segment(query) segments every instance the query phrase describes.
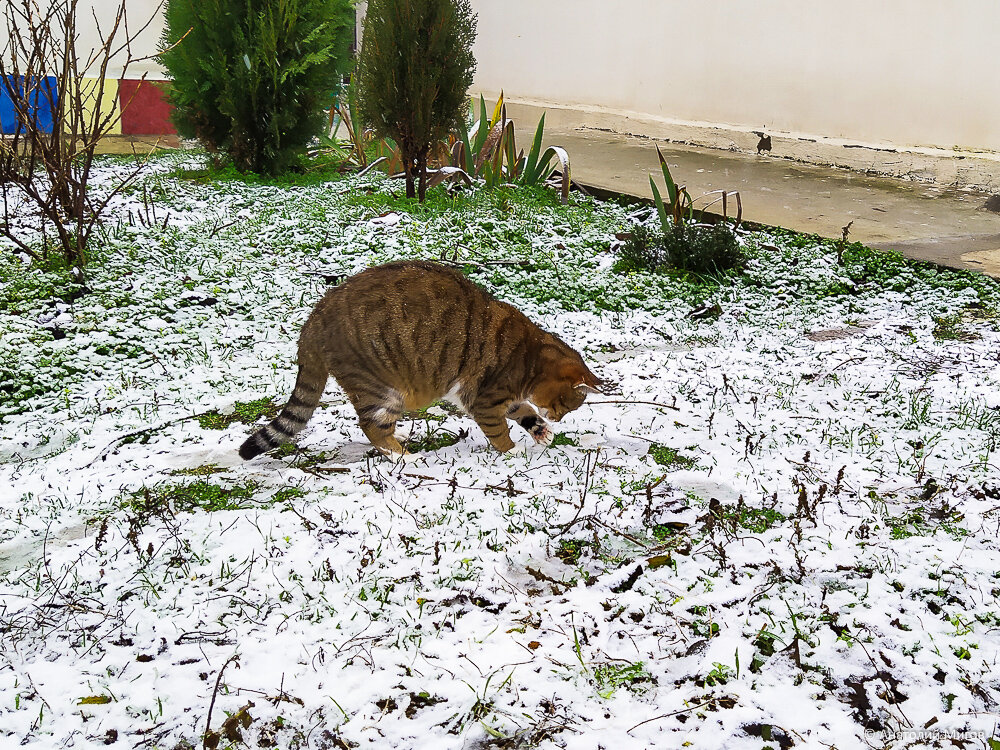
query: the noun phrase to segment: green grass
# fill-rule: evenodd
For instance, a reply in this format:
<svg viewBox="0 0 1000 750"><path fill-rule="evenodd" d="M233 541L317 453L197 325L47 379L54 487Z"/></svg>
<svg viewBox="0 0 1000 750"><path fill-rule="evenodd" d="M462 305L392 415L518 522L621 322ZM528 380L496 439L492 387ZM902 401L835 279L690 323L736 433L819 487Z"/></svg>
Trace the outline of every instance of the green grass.
<svg viewBox="0 0 1000 750"><path fill-rule="evenodd" d="M738 525L743 528L753 533L763 533L774 526L786 520L786 516L775 509L745 507L734 516Z"/></svg>
<svg viewBox="0 0 1000 750"><path fill-rule="evenodd" d="M247 402L236 402L232 414L221 414L216 410L196 417L202 429L224 430L234 423L255 424L262 416L268 419L274 419L281 408L269 397Z"/></svg>
<svg viewBox="0 0 1000 750"><path fill-rule="evenodd" d="M455 445L468 435L463 431L456 433L440 428L434 428L428 430L423 436L412 438L406 441L405 449L413 453L431 452Z"/></svg>
<svg viewBox="0 0 1000 750"><path fill-rule="evenodd" d="M651 528L652 536L658 541L665 542L679 536L683 530L683 525L676 523L665 523L663 524L654 524Z"/></svg>
<svg viewBox="0 0 1000 750"><path fill-rule="evenodd" d="M952 315L934 317L935 326L932 332L933 337L939 341L966 341L975 340L979 336L966 331L963 325L964 321L964 316L960 313Z"/></svg>
<svg viewBox="0 0 1000 750"><path fill-rule="evenodd" d="M574 539L571 538L559 540L555 556L564 563L568 565L573 565L578 562L581 555L584 550L593 546L591 541L584 539Z"/></svg>
<svg viewBox="0 0 1000 750"><path fill-rule="evenodd" d="M343 162L340 158L332 157L302 158L296 168L284 174L272 176L261 175L253 172L241 172L229 163L212 164L198 169L179 168L167 173L168 177L203 185L222 184L233 182L249 185L263 185L281 187L313 186L344 179L345 173L341 170Z"/></svg>
<svg viewBox="0 0 1000 750"><path fill-rule="evenodd" d="M165 483L124 495L120 504L122 508L140 517L156 516L171 511L179 512L239 510L250 507L255 494L259 489L258 485L252 482L227 486L216 484L206 480L198 480L188 483L178 484Z"/></svg>
<svg viewBox="0 0 1000 750"><path fill-rule="evenodd" d="M283 504L305 497L306 493L301 488L291 486L279 488L268 497L261 491L261 486L253 481L233 484L220 484L207 479L198 479L184 483L162 483L122 495L116 505L137 519L147 519L179 512L215 512L243 510L252 507ZM208 476L215 472L215 467L210 465L186 472L173 472L180 475Z"/></svg>
<svg viewBox="0 0 1000 750"><path fill-rule="evenodd" d="M271 502L275 504L283 503L287 503L293 500L299 499L306 496L306 492L298 487L287 487L279 490L272 495Z"/></svg>
<svg viewBox="0 0 1000 750"><path fill-rule="evenodd" d="M578 447L579 443L577 439L565 433L556 433L554 436L550 444L551 447L564 446L571 446Z"/></svg>
<svg viewBox="0 0 1000 750"><path fill-rule="evenodd" d="M213 464L208 464L202 466L183 469L178 469L168 472L172 476L208 476L228 471Z"/></svg>
<svg viewBox="0 0 1000 750"><path fill-rule="evenodd" d="M861 294L868 290L908 293L921 284L925 284L935 289L955 292L972 289L983 299L992 300L983 313L987 316L994 315L998 292L997 282L988 276L970 271L942 268L929 263L907 259L898 252L870 248L860 243L843 244L840 271L842 277L811 279L804 273L821 256L836 258L841 241L781 228L769 228L765 237L780 246L780 256L776 257L773 250L755 250L767 264L785 268L788 272L787 281L792 282L793 290L799 294L821 299L829 297Z"/></svg>
<svg viewBox="0 0 1000 750"><path fill-rule="evenodd" d="M965 528L959 525L964 518L962 514L950 508L936 509L929 509L923 506L917 506L898 516L890 516L885 519L891 540L899 540L921 536L932 536L940 530L957 540L968 536L970 532Z"/></svg>
<svg viewBox="0 0 1000 750"><path fill-rule="evenodd" d="M617 690L624 687L633 692L640 692L655 684L656 680L646 668L642 662L630 663L608 663L596 666L593 671L593 677L599 693L602 697L609 698Z"/></svg>
<svg viewBox="0 0 1000 750"><path fill-rule="evenodd" d="M720 505L715 515L717 520L726 524L733 528L741 528L756 534L761 534L773 527L787 520L786 516L778 510L771 508L757 508L745 505L741 502L737 505Z"/></svg>
<svg viewBox="0 0 1000 750"><path fill-rule="evenodd" d="M52 302L57 301L72 302L86 292L86 285L58 253L53 252L41 261L33 261L27 265L3 250L0 254L0 311L22 316L34 308L39 301Z"/></svg>
<svg viewBox="0 0 1000 750"><path fill-rule="evenodd" d="M692 469L698 466L697 460L692 458L681 455L677 450L668 446L657 443L653 443L648 450L648 455L652 456L653 460L658 464L667 468L672 471L683 469Z"/></svg>
<svg viewBox="0 0 1000 750"><path fill-rule="evenodd" d="M0 405L6 413L20 413L30 409L29 400L59 390L62 375L71 375L79 370L69 363L67 353L45 346L53 341L50 335L40 332L35 332L24 337L20 346L7 348L0 342ZM31 343L37 352L31 367L26 367L25 362L30 360L26 355L28 350L24 343Z"/></svg>

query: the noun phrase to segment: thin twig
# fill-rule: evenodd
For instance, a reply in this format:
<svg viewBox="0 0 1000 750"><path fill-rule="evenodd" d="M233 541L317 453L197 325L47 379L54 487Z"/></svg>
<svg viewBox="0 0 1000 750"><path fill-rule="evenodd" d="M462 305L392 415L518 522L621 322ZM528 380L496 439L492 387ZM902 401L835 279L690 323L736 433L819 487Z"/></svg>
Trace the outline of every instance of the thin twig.
<svg viewBox="0 0 1000 750"><path fill-rule="evenodd" d="M211 720L217 695L220 687L221 680L226 669L232 661L238 661L239 657L238 652L229 658L222 666L217 677L213 691L208 712L205 731L203 737L203 749L208 750L208 737L211 732Z"/></svg>
<svg viewBox="0 0 1000 750"><path fill-rule="evenodd" d="M715 697L689 708L684 709L656 716L639 723L627 730L627 733L631 733L635 729L643 725L651 722L694 711L715 702Z"/></svg>
<svg viewBox="0 0 1000 750"><path fill-rule="evenodd" d="M677 411L682 410L675 405L670 405L652 401L634 400L619 400L591 401L587 400L587 405L606 405L610 404L617 405L650 405L662 408L671 409Z"/></svg>

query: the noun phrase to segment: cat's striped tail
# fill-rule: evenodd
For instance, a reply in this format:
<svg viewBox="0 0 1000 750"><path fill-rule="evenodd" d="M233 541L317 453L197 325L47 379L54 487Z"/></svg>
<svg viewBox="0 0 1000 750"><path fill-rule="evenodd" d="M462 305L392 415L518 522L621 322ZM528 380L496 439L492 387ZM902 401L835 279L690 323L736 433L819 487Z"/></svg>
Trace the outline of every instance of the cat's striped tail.
<svg viewBox="0 0 1000 750"><path fill-rule="evenodd" d="M299 369L293 393L277 418L256 432L242 444L238 453L244 460L248 460L262 453L272 450L289 441L303 429L318 405L328 378L328 371L322 364L319 358L305 355L300 349L299 356Z"/></svg>

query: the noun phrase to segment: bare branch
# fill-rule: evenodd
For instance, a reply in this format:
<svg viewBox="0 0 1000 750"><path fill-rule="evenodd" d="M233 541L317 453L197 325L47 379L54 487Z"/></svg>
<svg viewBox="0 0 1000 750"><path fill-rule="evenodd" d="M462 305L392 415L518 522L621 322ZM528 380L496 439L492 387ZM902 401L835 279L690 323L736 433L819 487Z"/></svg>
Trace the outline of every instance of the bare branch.
<svg viewBox="0 0 1000 750"><path fill-rule="evenodd" d="M118 53L127 51L122 74L134 61L130 46L150 25L163 5L137 30L129 30L125 0L119 0L111 26L104 30L92 7L99 43L84 59L77 49L79 0L53 0L42 7L39 0L17 0L7 3L0 19L7 27L7 42L0 56L0 88L10 100L16 121L13 133L0 140L0 179L4 208L0 233L33 259L43 259L48 251L46 229L52 227L67 263L80 268L86 260L86 244L111 198L139 173L141 163L96 204L88 194L90 175L98 143L120 121L122 109L103 110L108 68ZM96 66L96 83L87 83L83 78ZM34 207L33 215L23 213L22 198Z"/></svg>

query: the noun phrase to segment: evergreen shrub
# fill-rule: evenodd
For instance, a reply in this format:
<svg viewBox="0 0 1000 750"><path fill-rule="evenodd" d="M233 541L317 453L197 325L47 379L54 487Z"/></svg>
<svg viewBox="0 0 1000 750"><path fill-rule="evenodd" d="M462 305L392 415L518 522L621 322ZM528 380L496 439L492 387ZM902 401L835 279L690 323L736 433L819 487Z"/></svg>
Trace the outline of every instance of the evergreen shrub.
<svg viewBox="0 0 1000 750"><path fill-rule="evenodd" d="M424 199L428 153L433 145L464 125L468 90L472 83L475 65L472 47L476 34L476 18L468 0L369 0L361 48L358 58L359 106L364 123L378 138L391 138L400 149L406 181L407 196Z"/></svg>
<svg viewBox="0 0 1000 750"><path fill-rule="evenodd" d="M174 82L169 96L174 108L172 119L181 136L198 139L211 152L227 156L238 170L274 175L294 167L311 138L323 130L323 110L350 64L355 14L353 0L166 0L162 61Z"/></svg>

